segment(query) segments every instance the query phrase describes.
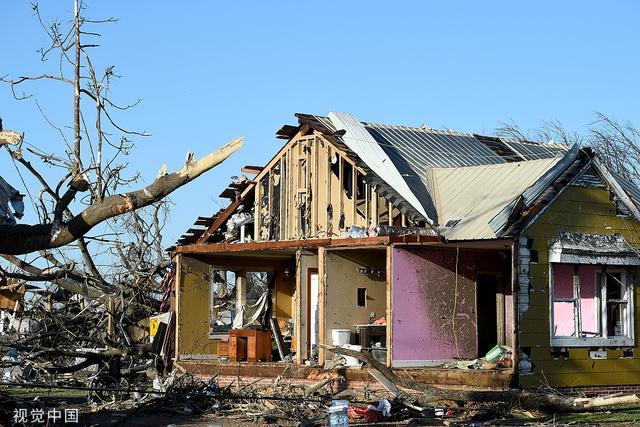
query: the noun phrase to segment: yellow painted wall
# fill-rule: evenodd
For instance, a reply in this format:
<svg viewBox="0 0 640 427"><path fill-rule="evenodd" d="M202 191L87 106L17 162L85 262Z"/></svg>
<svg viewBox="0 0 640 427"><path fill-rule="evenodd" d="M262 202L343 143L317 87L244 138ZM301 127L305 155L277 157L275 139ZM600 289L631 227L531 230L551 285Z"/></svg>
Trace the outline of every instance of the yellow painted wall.
<svg viewBox="0 0 640 427"><path fill-rule="evenodd" d="M375 312L376 317L386 316L386 282L384 274L378 278L371 278L357 271L357 268L363 266L379 268L386 271L386 255L385 251L371 252L344 250L339 251L327 251L325 270L326 276L325 289L326 307L325 330L325 343L332 343L331 329L350 329L355 332L354 324L365 324L369 323L370 312ZM357 288L367 288L367 298L366 307L357 307Z"/></svg>
<svg viewBox="0 0 640 427"><path fill-rule="evenodd" d="M181 256L179 285L178 308L178 355L209 355L217 353L217 341L209 339L210 315L209 309L210 305L210 265L195 259L185 256Z"/></svg>
<svg viewBox="0 0 640 427"><path fill-rule="evenodd" d="M520 375L520 385L526 387L537 387L543 385L558 387L596 386L619 384L640 384L640 343L637 336L640 326L640 312L638 305L640 293L636 287L636 312L635 317L636 345L633 358L621 358L623 352L618 349L608 349L608 358L604 360L590 360L588 348L571 348L567 359L553 360L550 347L549 304L549 283L548 244L561 231L602 234L621 233L632 246L640 247L640 224L632 218L617 217L614 203L609 200L609 192L603 189L576 187L568 187L538 220L524 234L533 239L532 250L538 251L539 263L530 265L530 304L528 310L520 319L520 347L531 347L531 358L534 365L533 375Z"/></svg>

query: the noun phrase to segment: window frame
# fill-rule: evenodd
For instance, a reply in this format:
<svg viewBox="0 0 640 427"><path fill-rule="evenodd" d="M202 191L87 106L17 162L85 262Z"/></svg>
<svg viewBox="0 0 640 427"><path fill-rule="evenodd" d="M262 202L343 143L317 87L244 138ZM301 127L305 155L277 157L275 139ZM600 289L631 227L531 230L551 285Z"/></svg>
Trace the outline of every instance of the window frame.
<svg viewBox="0 0 640 427"><path fill-rule="evenodd" d="M576 291L576 282L573 283L573 298L555 298L554 275L554 264L568 264L574 266L588 265L591 263L563 263L549 262L549 325L551 347L633 347L635 343L635 332L634 328L635 318L635 301L634 297L635 287L632 278L631 270L633 266L611 265L613 266L602 265L600 270L594 272L594 283L596 287L596 317L600 336L592 337L580 336L582 332L582 316L580 290L579 281ZM601 284L605 272L620 273L622 283L626 288L627 297L626 302L628 308L625 315L626 326L628 330L626 335L609 337L607 329L607 315L606 281ZM564 302L574 302L574 329L576 336L572 337L554 335L554 302Z"/></svg>

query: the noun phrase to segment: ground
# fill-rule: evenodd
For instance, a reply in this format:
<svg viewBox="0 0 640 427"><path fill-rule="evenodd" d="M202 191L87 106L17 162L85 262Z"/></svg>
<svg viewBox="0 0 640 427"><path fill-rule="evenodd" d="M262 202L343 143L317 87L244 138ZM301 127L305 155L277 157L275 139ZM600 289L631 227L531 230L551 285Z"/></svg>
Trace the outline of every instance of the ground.
<svg viewBox="0 0 640 427"><path fill-rule="evenodd" d="M224 417L214 411L209 414L197 416L177 413L184 408L173 408L173 414L163 413L158 410L145 411L133 412L125 408L114 409L87 405L86 392L77 390L56 390L41 388L6 388L2 390L16 400L18 408L55 408L62 411L67 408L78 408L80 415L80 425L101 425L154 426L176 425L185 426L219 425L226 426L285 425L293 426L302 425L324 425L327 419L320 410L314 421L301 423L293 419L247 415L247 411L228 412ZM407 416L405 419L379 423L375 425L448 425L452 426L473 425L511 425L516 426L549 424L554 425L596 425L619 426L634 425L640 422L640 406L622 406L612 407L597 412L552 414L534 411L510 409L503 404L478 404L455 410L451 415L440 418L433 416L415 417ZM351 420L351 424L367 425L365 423Z"/></svg>

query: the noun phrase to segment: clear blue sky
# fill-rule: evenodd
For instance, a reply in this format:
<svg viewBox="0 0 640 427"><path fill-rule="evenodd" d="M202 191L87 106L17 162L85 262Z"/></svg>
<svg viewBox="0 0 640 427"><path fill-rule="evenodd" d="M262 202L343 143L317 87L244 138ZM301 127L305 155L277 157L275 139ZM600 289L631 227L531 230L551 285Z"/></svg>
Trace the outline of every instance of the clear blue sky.
<svg viewBox="0 0 640 427"><path fill-rule="evenodd" d="M100 65L115 64L122 77L113 88L114 99L123 101L144 99L135 111L120 116L124 124L151 131L153 136L140 140L130 160L149 183L165 161L171 171L180 166L188 149L201 156L239 134L246 137L246 147L219 167L173 194L172 218L166 230L166 244L170 244L201 215L211 214L222 206L217 196L244 164L264 164L282 144L273 134L284 123L294 123L294 112L325 114L331 111L348 111L365 121L450 128L463 131L492 133L500 121L513 120L525 128L537 127L544 119L558 119L571 129L579 130L599 111L640 124L640 89L638 82L640 59L640 3L632 1L603 2L589 1L485 2L367 1L227 1L88 1L90 17L116 16L121 22L103 28L102 47L93 54ZM0 75L51 72L54 64L42 65L35 50L46 43L27 1L11 0L0 5L2 49ZM60 146L55 134L45 125L33 102L14 102L8 87L0 87L0 113L7 128L26 131L29 142L53 150ZM49 111L65 124L72 123L71 95L44 85L30 87ZM72 0L42 0L45 17L71 18ZM0 173L18 187L22 186L6 153L0 155ZM24 219L34 221L32 212Z"/></svg>

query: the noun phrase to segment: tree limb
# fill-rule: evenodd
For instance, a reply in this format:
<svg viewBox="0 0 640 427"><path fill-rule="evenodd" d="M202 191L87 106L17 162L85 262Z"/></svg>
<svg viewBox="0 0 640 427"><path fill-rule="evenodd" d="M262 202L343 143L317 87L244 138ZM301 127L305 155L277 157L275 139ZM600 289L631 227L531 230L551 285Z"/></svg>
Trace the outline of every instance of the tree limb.
<svg viewBox="0 0 640 427"><path fill-rule="evenodd" d="M178 188L195 179L205 172L219 164L244 145L242 139L238 137L219 149L196 161L189 155L184 166L177 172L160 176L150 185L142 189L128 193L110 196L94 203L65 223L60 223L28 225L23 224L13 225L0 225L0 254L23 254L44 249L56 248L70 243L83 236L96 225L108 219L149 205L160 200Z"/></svg>

